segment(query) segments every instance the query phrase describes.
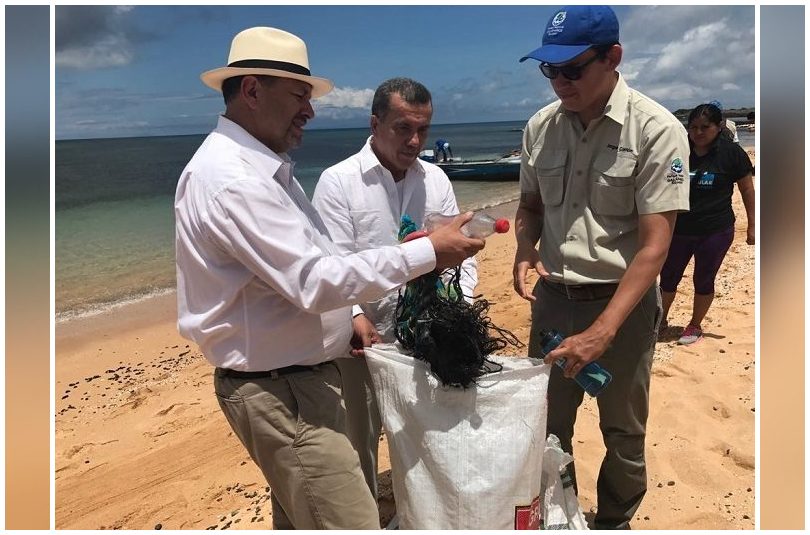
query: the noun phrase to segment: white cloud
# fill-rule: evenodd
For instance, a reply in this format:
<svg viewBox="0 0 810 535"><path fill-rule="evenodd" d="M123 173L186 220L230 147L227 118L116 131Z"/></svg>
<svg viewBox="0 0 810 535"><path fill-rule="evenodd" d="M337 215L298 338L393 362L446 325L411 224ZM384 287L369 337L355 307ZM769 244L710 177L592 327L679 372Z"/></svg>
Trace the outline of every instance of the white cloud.
<svg viewBox="0 0 810 535"><path fill-rule="evenodd" d="M55 58L55 66L81 69L91 69L126 65L132 61L134 54L129 42L121 35L110 35L100 41L88 46L67 49L56 53Z"/></svg>
<svg viewBox="0 0 810 535"><path fill-rule="evenodd" d="M334 87L333 91L323 97L313 100L313 106L317 110L321 110L325 108L343 108L362 109L370 113L374 90L366 88L362 89Z"/></svg>
<svg viewBox="0 0 810 535"><path fill-rule="evenodd" d="M631 17L633 30L631 44L624 46L625 56L619 69L632 86L670 108L689 107L712 98L724 99L724 92L733 91L745 99L753 95L754 60L754 42L751 29L745 21L732 15L708 17L706 10L691 13L681 9L668 10L667 27L658 35L641 23L652 24L658 13L658 9L645 9L635 12L641 16ZM742 80L751 80L751 87L741 83ZM644 43L640 40L644 35L651 41ZM722 13L718 9L711 13Z"/></svg>
<svg viewBox="0 0 810 535"><path fill-rule="evenodd" d="M619 69L626 82L631 83L636 80L646 65L650 62L650 58L637 58L629 60L624 60L620 65Z"/></svg>
<svg viewBox="0 0 810 535"><path fill-rule="evenodd" d="M329 94L311 101L318 119L339 120L356 120L361 121L369 118L374 90L366 88L362 89L336 87Z"/></svg>
<svg viewBox="0 0 810 535"><path fill-rule="evenodd" d="M707 90L688 83L669 83L667 84L647 86L643 93L657 101L687 101L700 100Z"/></svg>
<svg viewBox="0 0 810 535"><path fill-rule="evenodd" d="M57 6L55 25L55 58L57 67L81 69L93 69L126 65L132 61L135 55L135 49L137 41L147 38L147 34L133 27L131 14L134 6Z"/></svg>

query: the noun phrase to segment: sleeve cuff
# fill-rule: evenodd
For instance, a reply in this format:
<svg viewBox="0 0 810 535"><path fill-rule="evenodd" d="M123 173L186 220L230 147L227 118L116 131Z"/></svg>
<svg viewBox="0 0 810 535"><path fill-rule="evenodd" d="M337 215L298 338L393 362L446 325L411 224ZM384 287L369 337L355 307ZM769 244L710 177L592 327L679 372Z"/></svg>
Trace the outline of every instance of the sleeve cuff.
<svg viewBox="0 0 810 535"><path fill-rule="evenodd" d="M406 263L411 271L412 278L422 275L431 271L436 267L436 256L432 243L429 238L425 237L401 244L400 246L403 250Z"/></svg>
<svg viewBox="0 0 810 535"><path fill-rule="evenodd" d="M685 212L689 211L689 205L688 200L684 202L657 202L647 203L637 206L638 213L642 215L646 214L661 213L673 211L678 212Z"/></svg>

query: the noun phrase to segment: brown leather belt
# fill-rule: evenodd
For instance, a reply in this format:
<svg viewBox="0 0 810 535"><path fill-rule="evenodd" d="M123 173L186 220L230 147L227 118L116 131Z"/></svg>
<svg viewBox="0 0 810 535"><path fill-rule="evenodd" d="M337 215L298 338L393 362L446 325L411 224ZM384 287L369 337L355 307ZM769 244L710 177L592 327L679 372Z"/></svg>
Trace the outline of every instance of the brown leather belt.
<svg viewBox="0 0 810 535"><path fill-rule="evenodd" d="M321 365L314 365L310 366L304 365L293 365L285 367L266 371L241 371L217 367L215 373L220 377L228 377L242 379L278 378L280 376L289 374L316 370Z"/></svg>
<svg viewBox="0 0 810 535"><path fill-rule="evenodd" d="M570 300L593 300L604 299L612 296L618 287L619 283L604 283L592 284L570 285L554 282L544 278L542 282L546 287L558 294L564 296Z"/></svg>

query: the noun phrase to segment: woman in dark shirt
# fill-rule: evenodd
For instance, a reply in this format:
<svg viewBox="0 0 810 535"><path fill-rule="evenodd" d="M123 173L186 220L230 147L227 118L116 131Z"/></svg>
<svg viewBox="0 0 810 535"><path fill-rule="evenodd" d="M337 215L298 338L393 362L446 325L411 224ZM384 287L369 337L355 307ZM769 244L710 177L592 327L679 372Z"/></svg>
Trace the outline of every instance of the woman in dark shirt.
<svg viewBox="0 0 810 535"><path fill-rule="evenodd" d="M679 344L691 344L703 338L701 324L714 298L714 280L733 239L735 218L731 202L735 182L740 191L747 216L747 244L754 245L754 212L755 196L752 176L753 167L747 153L738 145L721 134L723 122L721 110L712 104L703 104L693 109L688 118L687 127L690 145L690 211L678 215L673 237L666 261L662 269L660 283L663 301L663 318L661 333L667 328L667 315L675 297L677 287L691 258L695 258L693 281L695 290L692 317L678 340Z"/></svg>

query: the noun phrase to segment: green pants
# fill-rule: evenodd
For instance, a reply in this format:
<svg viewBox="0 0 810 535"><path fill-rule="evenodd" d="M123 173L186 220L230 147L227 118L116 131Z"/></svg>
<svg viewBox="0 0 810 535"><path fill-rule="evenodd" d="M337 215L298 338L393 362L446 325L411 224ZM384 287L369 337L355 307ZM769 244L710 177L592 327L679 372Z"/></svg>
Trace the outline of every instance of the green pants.
<svg viewBox="0 0 810 535"><path fill-rule="evenodd" d="M314 370L284 375L277 378L245 379L215 375L214 385L219 404L234 431L262 472L270 485L274 529L380 529L376 500L372 496L361 469L359 459L346 434L346 413L341 390L341 380L337 367L331 362Z"/></svg>
<svg viewBox="0 0 810 535"><path fill-rule="evenodd" d="M618 331L611 345L597 362L612 374L613 380L597 398L600 427L606 449L597 480L597 511L595 519L595 529L620 529L628 527L646 492L647 482L644 448L649 401L650 374L655 341L662 311L660 293L654 285L645 294ZM579 333L588 328L608 304L610 297L591 300L572 300L541 281L533 289L536 299L532 307L532 325L528 356L541 357L540 330L552 328L567 336ZM564 378L561 368L554 366L549 380L547 433L558 436L564 450L574 454L572 442L577 411L585 393L574 380ZM576 487L575 469L572 462L568 469Z"/></svg>

